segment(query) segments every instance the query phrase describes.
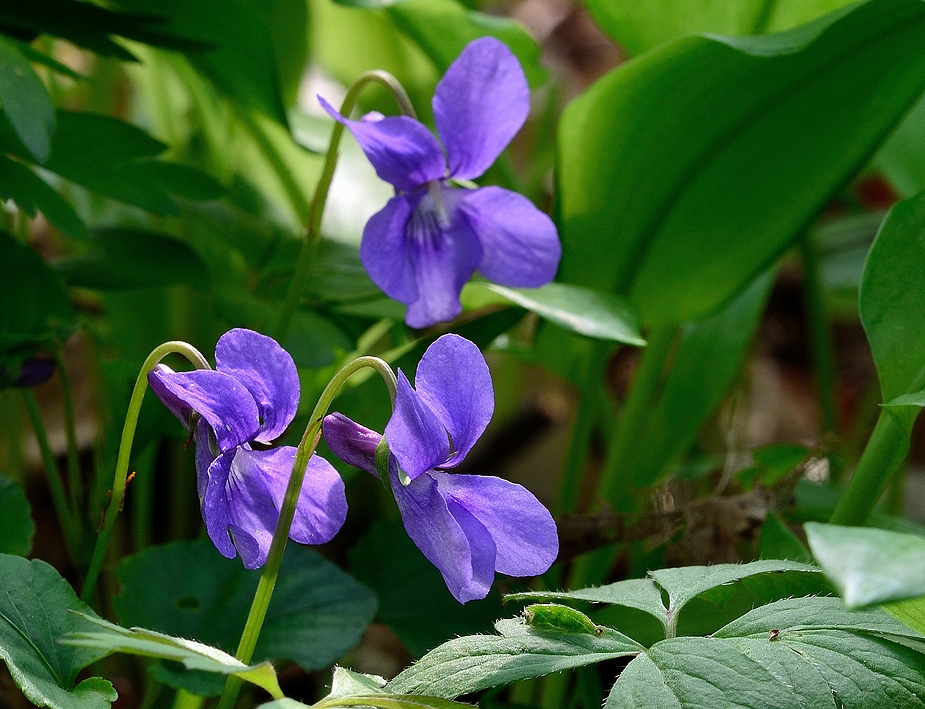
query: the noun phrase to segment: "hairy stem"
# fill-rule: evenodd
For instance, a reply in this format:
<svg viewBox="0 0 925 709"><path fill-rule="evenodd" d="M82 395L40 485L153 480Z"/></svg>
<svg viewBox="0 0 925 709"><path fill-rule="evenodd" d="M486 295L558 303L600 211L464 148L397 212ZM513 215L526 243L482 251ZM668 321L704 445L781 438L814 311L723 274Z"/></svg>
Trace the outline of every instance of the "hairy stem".
<svg viewBox="0 0 925 709"><path fill-rule="evenodd" d="M344 129L343 124L335 121L324 164L309 207L305 235L292 279L277 322L272 334L277 341L284 342L300 298L305 290L315 256L322 218L339 155L339 145ZM340 110L341 115L348 116L352 111L363 89L371 83L379 83L387 87L394 97L403 115L415 118L415 112L406 91L391 74L378 70L363 73L348 90Z"/></svg>
<svg viewBox="0 0 925 709"><path fill-rule="evenodd" d="M115 519L123 504L127 483L131 449L145 392L147 388L147 374L168 354L175 353L184 356L196 367L202 369L210 369L209 363L199 351L185 342L173 341L162 344L154 349L144 362L133 389L120 442L113 483L108 503L103 513L99 533L80 599L89 604L92 598L113 529Z"/></svg>
<svg viewBox="0 0 925 709"><path fill-rule="evenodd" d="M277 580L296 507L309 461L314 453L320 439L323 419L340 389L355 372L366 367L374 369L385 381L393 407L397 389L397 382L394 373L386 362L377 357L363 356L351 361L338 371L323 391L313 411L296 451L292 472L289 480L269 551L235 656L241 663L250 664ZM234 676L229 676L216 709L231 709L235 703L243 681Z"/></svg>

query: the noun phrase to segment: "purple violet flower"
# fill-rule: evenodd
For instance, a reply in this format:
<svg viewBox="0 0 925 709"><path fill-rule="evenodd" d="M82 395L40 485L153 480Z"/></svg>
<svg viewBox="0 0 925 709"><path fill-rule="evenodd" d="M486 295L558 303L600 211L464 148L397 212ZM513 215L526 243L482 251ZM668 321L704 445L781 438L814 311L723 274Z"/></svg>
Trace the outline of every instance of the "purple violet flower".
<svg viewBox="0 0 925 709"><path fill-rule="evenodd" d="M414 388L400 371L395 409L384 433L391 449L389 482L406 530L421 552L439 569L452 595L461 603L486 597L497 571L513 576L533 576L547 571L559 553L555 522L546 508L524 487L496 477L447 473L445 469L459 466L487 425L494 409L492 382L484 359L474 343L451 333L436 340L425 352L417 368ZM324 419L323 431L330 448L346 462L377 476L374 451L382 436L335 412ZM399 468L412 480L406 487L399 479Z"/></svg>
<svg viewBox="0 0 925 709"><path fill-rule="evenodd" d="M194 433L198 491L202 515L211 540L222 555L230 559L239 554L246 569L258 568L265 563L296 454L295 447L255 448L252 444L269 444L281 435L297 413L300 387L297 371L291 356L271 338L247 329L233 329L221 336L216 346L216 370L176 372L160 364L147 375L151 389L188 430L193 412L200 414ZM320 544L328 541L338 532L346 517L347 507L343 480L328 462L316 455L310 459L289 537L303 544Z"/></svg>
<svg viewBox="0 0 925 709"><path fill-rule="evenodd" d="M555 224L522 195L494 186L464 190L451 186L451 179L469 181L483 174L523 125L529 112L529 89L519 61L501 41L485 36L468 44L438 84L432 102L436 125L444 149L423 124L407 116L385 117L373 112L359 121L346 120L320 96L319 100L327 112L351 131L381 178L394 186L397 194L365 226L359 255L372 280L390 297L408 305L406 321L411 327L424 327L453 318L461 312L460 292L476 269L489 280L511 287L540 287L553 279L562 253Z"/></svg>

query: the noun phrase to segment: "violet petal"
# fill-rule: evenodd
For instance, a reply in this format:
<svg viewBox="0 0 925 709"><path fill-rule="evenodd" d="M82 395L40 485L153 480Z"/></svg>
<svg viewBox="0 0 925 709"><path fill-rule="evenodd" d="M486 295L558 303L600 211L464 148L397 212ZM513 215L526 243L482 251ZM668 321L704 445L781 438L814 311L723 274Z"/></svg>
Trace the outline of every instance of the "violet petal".
<svg viewBox="0 0 925 709"><path fill-rule="evenodd" d="M218 341L215 352L216 369L232 376L245 386L256 402L261 422L258 432L251 440L268 443L281 436L294 417L298 407L300 388L299 377L292 357L273 339L251 330L239 328L226 332Z"/></svg>
<svg viewBox="0 0 925 709"><path fill-rule="evenodd" d="M558 555L558 537L555 523L549 511L525 488L509 481L489 476L435 473L440 492L445 499L454 501L471 513L491 533L496 549L495 570L513 576L533 576L546 572Z"/></svg>
<svg viewBox="0 0 925 709"><path fill-rule="evenodd" d="M418 299L418 289L415 280L412 260L413 252L409 243L408 228L411 217L424 194L402 195L391 198L384 208L371 217L364 228L360 249L360 258L372 281L389 297L403 303L412 303Z"/></svg>
<svg viewBox="0 0 925 709"><path fill-rule="evenodd" d="M453 467L463 460L487 426L492 416L494 403L492 381L484 356L473 343L455 334L448 334L440 337L427 348L418 365L415 377L415 386L418 395L436 416L451 436L452 454L439 467Z"/></svg>
<svg viewBox="0 0 925 709"><path fill-rule="evenodd" d="M314 454L309 460L289 536L293 540L300 543L316 545L325 543L333 539L345 522L348 508L346 499L344 482L332 465L326 459ZM288 473L285 480L288 484ZM282 506L282 496L279 502Z"/></svg>
<svg viewBox="0 0 925 709"><path fill-rule="evenodd" d="M443 177L446 171L446 160L437 140L423 124L407 116L388 117L377 120L355 121L345 118L324 99L319 96L319 101L327 113L348 128L358 142L380 178L402 191L410 191L430 181Z"/></svg>
<svg viewBox="0 0 925 709"><path fill-rule="evenodd" d="M522 195L497 187L486 187L468 192L458 207L466 216L473 230L478 234L483 250L483 258L478 269L486 278L502 285L514 287L538 287L549 283L555 276L561 256L561 245L556 227L550 218Z"/></svg>
<svg viewBox="0 0 925 709"><path fill-rule="evenodd" d="M375 450L382 436L376 432L362 426L337 411L324 418L322 426L325 439L328 445L336 456L348 464L378 477L375 462Z"/></svg>
<svg viewBox="0 0 925 709"><path fill-rule="evenodd" d="M462 289L483 259L479 238L461 211L454 204L463 191L440 185L423 198L410 219L408 228L410 257L413 265L418 294L418 299L410 303L406 316L406 324L419 328L450 320L460 313L462 309L459 298Z"/></svg>
<svg viewBox="0 0 925 709"><path fill-rule="evenodd" d="M252 438L259 428L258 409L253 397L245 386L229 374L211 370L196 370L189 372L173 372L158 366L147 375L152 389L172 412L177 413L178 401L185 407L199 413L213 429L219 449L223 452L228 451ZM179 419L188 428L189 421L187 416ZM160 396L165 391L172 395L168 397Z"/></svg>
<svg viewBox="0 0 925 709"><path fill-rule="evenodd" d="M393 490L406 531L424 555L441 573L451 594L461 603L486 597L494 578L494 544L488 531L470 514L458 504L452 503L452 510L438 491L437 483L430 474L422 475L405 488L397 479L397 472L390 476Z"/></svg>
<svg viewBox="0 0 925 709"><path fill-rule="evenodd" d="M197 472L197 493L201 502L204 498L209 478L209 470L216 457L211 448L211 443L210 439L211 429L209 425L204 419L200 417L194 434L195 456L195 464Z"/></svg>
<svg viewBox="0 0 925 709"><path fill-rule="evenodd" d="M392 453L403 471L413 480L425 472L441 465L449 458L451 451L447 430L432 410L428 407L411 386L403 372L399 371L397 393L394 410L385 430L385 435Z"/></svg>
<svg viewBox="0 0 925 709"><path fill-rule="evenodd" d="M484 37L469 43L438 83L432 103L438 132L445 146L449 160L450 175L462 179L473 179L483 174L523 125L530 110L529 88L519 61L503 43L492 37Z"/></svg>
<svg viewBox="0 0 925 709"><path fill-rule="evenodd" d="M228 501L226 495L226 484L230 474L233 460L238 449L234 449L218 456L212 463L208 471L208 479L205 492L201 500L201 512L208 535L219 552L227 558L234 558L237 553L228 531L228 526L230 522Z"/></svg>

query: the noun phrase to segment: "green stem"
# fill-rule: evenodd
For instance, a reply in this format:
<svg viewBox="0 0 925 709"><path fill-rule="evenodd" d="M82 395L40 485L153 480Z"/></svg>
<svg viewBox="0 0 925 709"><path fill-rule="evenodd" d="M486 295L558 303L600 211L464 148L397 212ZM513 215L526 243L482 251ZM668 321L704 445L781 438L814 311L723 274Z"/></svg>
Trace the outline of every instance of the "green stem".
<svg viewBox="0 0 925 709"><path fill-rule="evenodd" d="M61 475L48 439L47 434L36 399L31 389L21 389L22 395L28 415L37 439L54 507L58 518L68 555L72 563L77 564L75 553L79 543L79 534L75 527L74 517L69 507Z"/></svg>
<svg viewBox="0 0 925 709"><path fill-rule="evenodd" d="M308 217L305 235L292 279L278 320L272 334L277 341L284 342L300 298L306 287L318 242L322 217L338 159L339 144L344 130L344 125L335 121L324 164L310 204L307 210ZM415 119L416 115L410 100L401 84L391 75L383 71L376 70L363 73L348 90L341 107L340 115L349 116L355 106L361 92L369 83L380 83L387 87L393 95L402 114Z"/></svg>
<svg viewBox="0 0 925 709"><path fill-rule="evenodd" d="M863 525L878 502L890 479L902 463L909 449L909 437L912 424L919 408L909 407L883 407L874 429L859 461L858 465L830 519L830 523L842 525Z"/></svg>
<svg viewBox="0 0 925 709"><path fill-rule="evenodd" d="M240 661L246 664L250 663L265 618L278 576L296 507L309 461L314 453L320 438L323 419L339 390L355 372L366 367L374 369L384 379L393 407L397 388L396 376L387 363L378 357L362 356L348 363L337 372L322 393L313 411L296 451L293 467L268 554L235 656ZM235 703L243 681L234 676L229 676L216 709L232 709Z"/></svg>
<svg viewBox="0 0 925 709"><path fill-rule="evenodd" d="M593 348L585 364L580 392L582 397L577 411L570 442L556 500L555 514L576 512L578 504L594 426L600 412L598 391L601 385L610 350L606 343L593 343Z"/></svg>
<svg viewBox="0 0 925 709"><path fill-rule="evenodd" d="M773 12L777 4L777 0L764 0L756 15L750 34L755 35L764 34L767 30L768 25L772 17Z"/></svg>
<svg viewBox="0 0 925 709"><path fill-rule="evenodd" d="M800 251L804 266L804 286L812 355L816 377L817 394L821 417L822 434L834 434L837 429L837 411L835 397L836 379L834 357L823 295L819 259L815 244L809 235L800 240Z"/></svg>
<svg viewBox="0 0 925 709"><path fill-rule="evenodd" d="M84 490L76 432L76 421L72 389L70 379L64 359L63 351L59 350L56 354L56 361L62 388L66 442L66 455L70 505L75 520L80 520L79 511L84 509ZM80 535L83 528L78 521L76 531Z"/></svg>
<svg viewBox="0 0 925 709"><path fill-rule="evenodd" d="M123 504L127 482L131 449L145 392L147 388L147 374L168 354L175 353L184 356L196 367L202 369L210 369L209 363L199 351L185 342L173 341L162 344L154 349L144 362L135 383L127 411L118 453L111 495L107 506L104 510L98 537L80 598L86 603L90 603L105 556L115 519Z"/></svg>

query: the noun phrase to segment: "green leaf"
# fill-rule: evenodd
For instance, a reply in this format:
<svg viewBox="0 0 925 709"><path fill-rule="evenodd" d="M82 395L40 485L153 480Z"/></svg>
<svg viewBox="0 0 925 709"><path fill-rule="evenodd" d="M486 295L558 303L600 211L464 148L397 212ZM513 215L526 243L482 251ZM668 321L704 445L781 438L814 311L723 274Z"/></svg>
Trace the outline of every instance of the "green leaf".
<svg viewBox="0 0 925 709"><path fill-rule="evenodd" d="M200 257L188 246L167 235L140 230L117 228L95 230L91 243L91 250L85 253L59 259L51 265L70 285L89 288L108 289L134 288L182 283L201 288L208 283L209 275Z"/></svg>
<svg viewBox="0 0 925 709"><path fill-rule="evenodd" d="M564 250L560 280L627 295L638 306L643 325L676 323L700 317L729 300L790 245L834 194L860 167L921 92L925 81L925 6L918 0L870 0L790 32L754 38L689 37L651 51L609 73L566 109L560 127L558 184L560 228ZM761 180L759 190L749 175Z"/></svg>
<svg viewBox="0 0 925 709"><path fill-rule="evenodd" d="M785 559L804 562L812 562L812 555L803 543L793 532L782 517L776 511L770 510L762 527L759 540L759 555L763 558Z"/></svg>
<svg viewBox="0 0 925 709"><path fill-rule="evenodd" d="M588 633L554 632L530 628L524 618L498 621L495 625L499 635L479 635L456 638L431 651L416 663L396 676L387 686L390 691L401 693L417 693L449 698L522 679L640 653L645 649L625 635L609 628L603 629L600 635Z"/></svg>
<svg viewBox="0 0 925 709"><path fill-rule="evenodd" d="M15 45L0 34L0 106L19 137L34 159L43 164L49 155L51 137L55 128L55 114L49 96L43 84L29 62L22 54Z"/></svg>
<svg viewBox="0 0 925 709"><path fill-rule="evenodd" d="M779 0L775 3L763 0L688 0L681 2L665 2L661 0L636 0L629 2L606 0L586 0L586 4L600 27L632 54L637 54L687 34L700 33L713 33L729 35L744 35L789 29L850 3L853 0Z"/></svg>
<svg viewBox="0 0 925 709"><path fill-rule="evenodd" d="M187 669L226 675L235 675L263 689L275 699L283 698L283 693L279 686L275 670L269 662L248 666L238 660L233 656L214 648L195 641L174 637L141 628L125 629L101 619L96 619L79 614L103 630L70 633L63 639L64 644L101 650L109 654L117 652L181 662Z"/></svg>
<svg viewBox="0 0 925 709"><path fill-rule="evenodd" d="M805 525L808 541L813 554L844 600L846 607L854 608L917 597L925 595L925 541L922 537L879 529L848 527L810 522Z"/></svg>
<svg viewBox="0 0 925 709"><path fill-rule="evenodd" d="M326 709L336 707L374 707L378 709L470 709L471 705L463 704L444 699L417 695L397 695L374 691L379 687L367 688L367 693L335 695L335 690L327 697L312 705L310 709ZM309 709L309 706L289 698L285 698L280 700L261 705L261 709ZM338 673L345 673L350 671L335 667L335 687L338 681ZM350 672L353 677L369 677Z"/></svg>
<svg viewBox="0 0 925 709"><path fill-rule="evenodd" d="M181 542L161 547L153 547L124 561L116 571L124 591L113 600L115 608L123 624L140 626L178 637L190 638L231 653L237 645L261 573L243 569L239 560L223 558L206 538L195 542ZM308 548L289 543L270 606L254 654L254 661L290 659L308 671L326 667L356 644L371 621L377 601L372 593ZM159 676L178 687L196 680L161 669ZM194 685L201 694L206 689L215 694L222 690L221 682L204 687L201 682Z"/></svg>
<svg viewBox="0 0 925 709"><path fill-rule="evenodd" d="M925 246L920 237L925 224L925 192L895 205L884 220L869 253L863 276L860 295L860 316L869 342L880 380L882 400L897 405L923 405L915 397L897 402L898 397L910 394L916 395L925 388L925 340L911 335L925 330L925 291L921 269L917 266L925 256Z"/></svg>
<svg viewBox="0 0 925 709"><path fill-rule="evenodd" d="M51 224L66 234L78 238L84 238L88 235L86 227L71 205L41 178L25 165L0 153L0 198L13 200L21 210L32 216L39 210Z"/></svg>
<svg viewBox="0 0 925 709"><path fill-rule="evenodd" d="M664 639L630 662L618 679L604 705L606 709L630 707L675 707L679 709L720 706L779 709L862 707L921 707L925 682L925 656L903 644L909 639L918 643L919 636L882 612L849 613L836 598L791 599L760 607L707 638L691 637Z"/></svg>
<svg viewBox="0 0 925 709"><path fill-rule="evenodd" d="M357 579L372 588L379 598L378 620L387 624L415 657L419 657L446 640L461 635L490 632L494 621L503 612L498 592L493 589L487 598L470 602L462 606L450 594L439 572L423 555L409 538L399 520L378 521L349 553L351 569Z"/></svg>
<svg viewBox="0 0 925 709"><path fill-rule="evenodd" d="M379 0L373 3L365 2L366 6L384 6L396 25L417 43L443 74L467 44L481 36L493 36L504 42L519 59L531 86L540 85L546 73L539 66L540 49L538 44L520 24L511 19L467 9L456 0Z"/></svg>
<svg viewBox="0 0 925 709"><path fill-rule="evenodd" d="M85 630L88 625L85 619L68 611L72 609L93 617L93 611L77 598L69 584L49 565L39 560L29 561L22 557L0 554L0 659L4 660L14 681L34 705L54 709L108 709L118 695L109 682L99 677L89 677L74 686L78 673L85 667L99 660L105 653L90 649L62 646L58 642L65 634Z"/></svg>
<svg viewBox="0 0 925 709"><path fill-rule="evenodd" d="M663 569L650 571L647 579L630 579L603 586L570 591L544 591L510 594L508 600L577 600L629 607L648 613L659 620L669 635L675 632L681 612L688 603L699 596L710 593L714 595L735 583L755 576L779 574L819 574L821 570L812 565L791 561L764 560L743 564L719 564L712 566L697 566Z"/></svg>
<svg viewBox="0 0 925 709"><path fill-rule="evenodd" d="M610 294L598 293L586 288L553 282L539 288L529 289L510 288L489 283L471 282L464 286L462 300L468 310L498 303L511 303L521 306L570 331L592 338L644 347L645 341L640 334L638 320L632 307L626 301Z"/></svg>
<svg viewBox="0 0 925 709"><path fill-rule="evenodd" d="M57 277L36 252L5 232L0 232L0 271L5 288L4 307L0 309L0 364L15 351L28 354L56 339L63 341L75 326L76 317L67 291Z"/></svg>
<svg viewBox="0 0 925 709"><path fill-rule="evenodd" d="M32 539L35 532L35 525L32 519L30 505L21 487L4 475L0 473L0 554L11 554L21 556L25 556L29 554L32 548Z"/></svg>
<svg viewBox="0 0 925 709"><path fill-rule="evenodd" d="M189 49L184 52L189 59L218 89L239 106L255 109L287 126L286 112L283 104L275 50L264 16L254 4L243 0L197 0L193 3L182 0L159 0L154 6L145 0L118 0L123 8L161 18L165 30L172 35L183 38L206 49Z"/></svg>

